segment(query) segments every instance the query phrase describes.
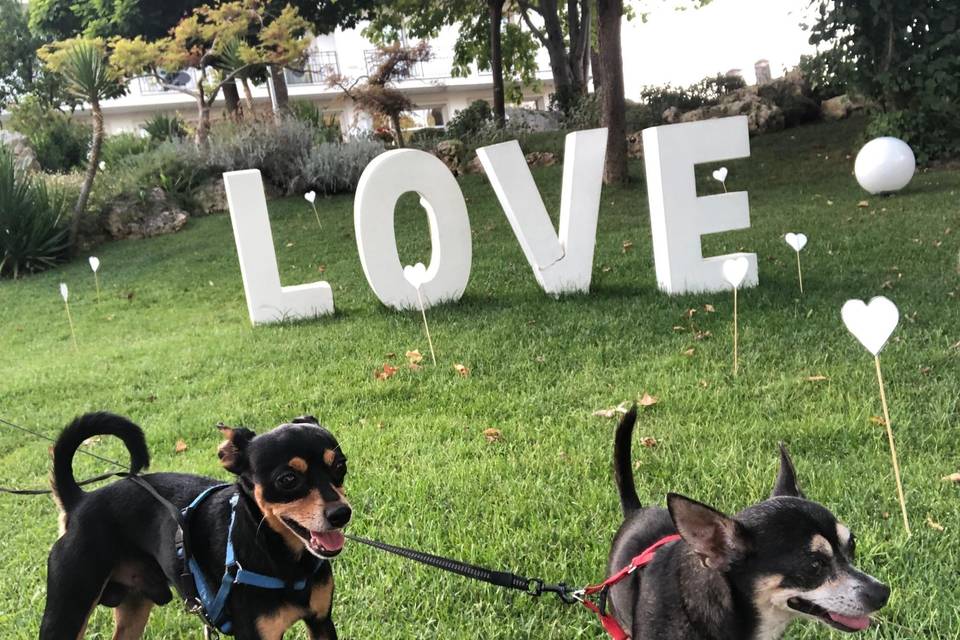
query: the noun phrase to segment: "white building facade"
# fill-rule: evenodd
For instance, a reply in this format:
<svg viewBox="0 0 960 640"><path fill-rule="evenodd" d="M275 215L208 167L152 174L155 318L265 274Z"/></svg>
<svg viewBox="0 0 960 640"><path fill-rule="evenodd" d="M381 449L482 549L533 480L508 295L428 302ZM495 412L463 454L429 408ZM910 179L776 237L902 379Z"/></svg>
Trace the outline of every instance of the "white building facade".
<svg viewBox="0 0 960 640"><path fill-rule="evenodd" d="M369 130L373 122L371 116L356 109L341 89L327 86L326 79L331 70L354 80L368 74L376 60L376 47L361 34L362 26L355 29L338 31L315 38L309 50L309 58L302 73L286 70L289 101L312 101L331 118L338 118L342 132ZM474 70L468 77L454 77L450 75L457 30L448 27L431 44L433 56L430 61L419 64L413 76L398 83L396 87L409 95L418 108L411 114L416 127L442 125L476 99L492 102L492 75ZM140 78L131 82L127 95L101 103L107 132L137 131L143 123L158 113L178 114L187 121L195 121L197 116L196 102L193 97L173 89L165 89L152 79ZM540 109L546 108L553 84L545 54L540 56L537 84L524 90L524 105ZM256 110L264 114L272 109L269 86L265 83L251 87ZM195 74L187 70L178 74L177 81L189 86L195 81ZM222 117L224 103L221 91L214 108L214 119ZM78 115L87 115L82 109Z"/></svg>

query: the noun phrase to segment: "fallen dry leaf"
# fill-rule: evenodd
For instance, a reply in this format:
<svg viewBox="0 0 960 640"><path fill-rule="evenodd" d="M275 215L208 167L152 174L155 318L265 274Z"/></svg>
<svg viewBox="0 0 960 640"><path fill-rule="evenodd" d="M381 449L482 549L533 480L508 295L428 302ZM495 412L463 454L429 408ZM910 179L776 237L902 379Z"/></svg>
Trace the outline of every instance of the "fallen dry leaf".
<svg viewBox="0 0 960 640"><path fill-rule="evenodd" d="M694 348L690 348L684 351L683 350L683 355L688 357L692 357L695 353L695 349Z"/></svg>
<svg viewBox="0 0 960 640"><path fill-rule="evenodd" d="M694 335L694 339L699 341L707 339L711 337L712 333L709 331L697 331Z"/></svg>
<svg viewBox="0 0 960 640"><path fill-rule="evenodd" d="M957 483L960 484L960 472L956 472L943 477L941 481Z"/></svg>
<svg viewBox="0 0 960 640"><path fill-rule="evenodd" d="M860 208L865 208L869 207L869 201L865 200L862 200L858 202L857 207Z"/></svg>
<svg viewBox="0 0 960 640"><path fill-rule="evenodd" d="M881 426L885 426L885 419L881 416L870 416L869 421L874 424Z"/></svg>
<svg viewBox="0 0 960 640"><path fill-rule="evenodd" d="M422 361L423 357L419 350L413 350L405 352L405 356L410 364L418 364Z"/></svg>
<svg viewBox="0 0 960 640"><path fill-rule="evenodd" d="M317 269L319 273L325 273L326 269L326 266L322 264L319 264Z"/></svg>
<svg viewBox="0 0 960 640"><path fill-rule="evenodd" d="M945 530L944 526L934 520L929 516L926 517L926 523L930 528L940 532L942 532Z"/></svg>
<svg viewBox="0 0 960 640"><path fill-rule="evenodd" d="M398 372L398 368L393 366L388 363L384 363L382 368L375 370L375 378L380 381L384 381L394 376Z"/></svg>
<svg viewBox="0 0 960 640"><path fill-rule="evenodd" d="M486 440L491 443L497 442L503 439L502 433L499 429L493 428L488 428L483 431L483 435Z"/></svg>
<svg viewBox="0 0 960 640"><path fill-rule="evenodd" d="M680 332L686 331L686 327L678 325L675 325L672 327L673 331Z"/></svg>
<svg viewBox="0 0 960 640"><path fill-rule="evenodd" d="M929 374L932 370L932 367L927 366L920 368L920 373L921 375L925 375Z"/></svg>
<svg viewBox="0 0 960 640"><path fill-rule="evenodd" d="M647 436L648 437L642 437L640 441L641 445L647 448L654 448L659 444L655 438Z"/></svg>
<svg viewBox="0 0 960 640"><path fill-rule="evenodd" d="M652 406L658 403L658 398L650 395L650 394L645 392L638 402L639 406L647 407Z"/></svg>
<svg viewBox="0 0 960 640"><path fill-rule="evenodd" d="M600 268L603 273L607 273L611 271L612 269L610 266L604 265Z"/></svg>
<svg viewBox="0 0 960 640"><path fill-rule="evenodd" d="M698 311L694 308L689 308L684 314L685 317L689 319L693 317L697 312Z"/></svg>
<svg viewBox="0 0 960 640"><path fill-rule="evenodd" d="M700 380L699 381L699 385L703 388L708 388L709 384L707 380L702 379Z"/></svg>
<svg viewBox="0 0 960 640"><path fill-rule="evenodd" d="M408 365L408 369L412 371L417 371L422 369L423 367L420 365L415 363L411 363L409 364Z"/></svg>
<svg viewBox="0 0 960 640"><path fill-rule="evenodd" d="M469 377L470 371L467 367L462 364L457 363L452 366L458 374L462 377Z"/></svg>
<svg viewBox="0 0 960 640"><path fill-rule="evenodd" d="M624 241L622 244L622 249L623 253L625 253L633 248L634 244L632 241Z"/></svg>
<svg viewBox="0 0 960 640"><path fill-rule="evenodd" d="M708 313L714 313L715 309L714 305L707 303L708 304L704 304L704 310Z"/></svg>
<svg viewBox="0 0 960 640"><path fill-rule="evenodd" d="M187 450L187 446L186 442L182 439L178 439L175 445L175 453L181 453Z"/></svg>
<svg viewBox="0 0 960 640"><path fill-rule="evenodd" d="M827 376L820 374L817 374L806 377L806 381L811 382L818 382L825 381L829 379Z"/></svg>

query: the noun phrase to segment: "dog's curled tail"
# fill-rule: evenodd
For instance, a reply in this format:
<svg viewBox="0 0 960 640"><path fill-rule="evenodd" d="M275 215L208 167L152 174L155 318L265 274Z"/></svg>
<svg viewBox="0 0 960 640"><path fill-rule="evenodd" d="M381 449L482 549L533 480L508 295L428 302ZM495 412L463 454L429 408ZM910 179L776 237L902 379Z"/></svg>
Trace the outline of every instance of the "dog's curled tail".
<svg viewBox="0 0 960 640"><path fill-rule="evenodd" d="M622 512L625 517L642 507L635 486L631 458L631 443L633 431L637 415L637 406L636 404L624 415L617 427L614 442L614 466L615 480L619 494Z"/></svg>
<svg viewBox="0 0 960 640"><path fill-rule="evenodd" d="M64 512L68 512L77 506L85 493L77 483L73 473L72 463L74 455L84 441L97 435L111 435L117 437L123 441L130 455L130 473L134 474L149 466L149 454L144 435L141 428L126 418L105 412L87 413L77 418L62 431L53 448L53 466L52 489Z"/></svg>

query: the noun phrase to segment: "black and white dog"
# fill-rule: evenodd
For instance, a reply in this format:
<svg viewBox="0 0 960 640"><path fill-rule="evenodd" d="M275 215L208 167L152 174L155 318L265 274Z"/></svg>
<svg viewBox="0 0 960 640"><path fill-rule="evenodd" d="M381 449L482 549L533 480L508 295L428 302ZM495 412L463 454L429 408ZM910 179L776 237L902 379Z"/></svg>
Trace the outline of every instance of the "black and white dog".
<svg viewBox="0 0 960 640"><path fill-rule="evenodd" d="M771 497L732 516L678 494L668 494L668 509L642 507L632 477L631 438L636 416L635 407L622 420L615 435L614 464L624 521L614 539L607 568L610 575L630 563L632 558L660 539L677 532L682 538L659 549L651 563L611 589L610 597L614 615L633 640L773 640L780 637L793 619L810 618L842 631L853 632L868 628L871 614L886 605L890 591L887 586L854 567L855 540L853 534L824 507L805 498L797 485L794 466L782 445L779 475Z"/></svg>

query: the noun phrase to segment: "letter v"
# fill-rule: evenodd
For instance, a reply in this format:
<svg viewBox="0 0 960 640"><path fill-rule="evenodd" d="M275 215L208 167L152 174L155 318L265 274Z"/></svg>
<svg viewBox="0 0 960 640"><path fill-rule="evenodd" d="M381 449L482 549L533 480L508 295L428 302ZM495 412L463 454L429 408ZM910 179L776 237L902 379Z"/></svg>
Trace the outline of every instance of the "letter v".
<svg viewBox="0 0 960 640"><path fill-rule="evenodd" d="M607 138L607 128L601 128L571 133L566 136L560 213L559 234L555 230L517 140L477 149L477 154L538 282L544 291L555 296L565 293L589 291L602 183L602 175Z"/></svg>

